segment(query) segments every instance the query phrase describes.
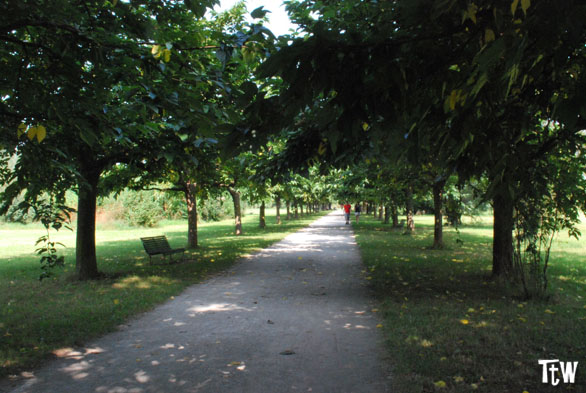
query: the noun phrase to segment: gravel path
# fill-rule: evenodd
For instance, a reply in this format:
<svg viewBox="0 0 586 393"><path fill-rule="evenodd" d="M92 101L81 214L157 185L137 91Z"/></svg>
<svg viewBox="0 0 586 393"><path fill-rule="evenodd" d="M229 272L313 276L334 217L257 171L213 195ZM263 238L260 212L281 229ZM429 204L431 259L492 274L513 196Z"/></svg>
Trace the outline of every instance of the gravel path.
<svg viewBox="0 0 586 393"><path fill-rule="evenodd" d="M350 227L345 225L341 212L335 212L317 220L309 227L289 236L282 241L239 263L227 272L187 289L183 294L132 321L118 332L108 335L79 350L67 352L34 373L34 377L9 391L13 393L22 392L63 393L67 392L126 393L159 392L252 392L256 393L305 392L327 393L332 392L388 392L389 372L384 360L382 338L378 331L376 314L371 311L375 307L361 273L362 267L359 253Z"/></svg>

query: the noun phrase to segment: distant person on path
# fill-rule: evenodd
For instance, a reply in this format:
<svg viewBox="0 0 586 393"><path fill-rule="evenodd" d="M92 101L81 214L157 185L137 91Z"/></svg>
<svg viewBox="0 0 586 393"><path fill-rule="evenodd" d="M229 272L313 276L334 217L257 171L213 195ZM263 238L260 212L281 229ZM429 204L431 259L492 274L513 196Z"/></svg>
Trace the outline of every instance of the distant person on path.
<svg viewBox="0 0 586 393"><path fill-rule="evenodd" d="M359 219L361 212L361 207L360 203L356 203L355 206L354 210L355 210L356 223L358 224L359 223Z"/></svg>
<svg viewBox="0 0 586 393"><path fill-rule="evenodd" d="M351 206L347 201L344 206L344 212L346 224L347 226L349 223L350 215L351 207Z"/></svg>

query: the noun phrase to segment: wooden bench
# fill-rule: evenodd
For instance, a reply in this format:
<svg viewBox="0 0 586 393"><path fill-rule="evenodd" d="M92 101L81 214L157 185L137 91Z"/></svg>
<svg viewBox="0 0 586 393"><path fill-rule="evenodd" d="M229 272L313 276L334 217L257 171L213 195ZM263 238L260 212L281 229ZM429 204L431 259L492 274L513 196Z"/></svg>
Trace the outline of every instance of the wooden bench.
<svg viewBox="0 0 586 393"><path fill-rule="evenodd" d="M182 258L183 259L185 248L180 248L172 249L169 244L167 238L164 236L155 236L153 237L145 237L141 238L142 243L144 248L146 252L149 256L149 263L152 264L152 256L155 255L171 256L170 258L172 261L172 254L179 253L183 253Z"/></svg>

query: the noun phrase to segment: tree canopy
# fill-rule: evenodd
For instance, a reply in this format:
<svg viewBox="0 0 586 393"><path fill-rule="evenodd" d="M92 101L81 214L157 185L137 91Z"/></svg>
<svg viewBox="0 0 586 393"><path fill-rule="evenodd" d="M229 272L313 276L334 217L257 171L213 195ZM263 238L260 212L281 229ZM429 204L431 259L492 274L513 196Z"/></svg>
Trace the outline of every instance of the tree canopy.
<svg viewBox="0 0 586 393"><path fill-rule="evenodd" d="M267 12L260 8L251 12L255 22L245 22L242 3L226 13L203 16L216 1L46 1L9 2L0 6L0 117L2 157L3 212L20 196L25 208L45 198L60 204L66 190L75 189L79 194L77 260L80 279L98 276L93 236L96 196L127 187L142 188L161 184L185 192L187 204L222 187L231 193L236 207L241 194L261 203L273 197L308 206L335 196L358 198L384 208L387 221L404 209L411 231L414 198L426 193L433 195L428 207L436 213L436 247L441 247L442 211L458 211L445 192L473 184L483 184L475 190L482 201L491 201L494 216L493 275L504 275L514 271L515 252L513 236L533 244L541 234L572 228L586 204L583 168L586 122L585 85L586 5L579 1L498 0L490 2L455 0L353 1L286 0L289 17L299 26L298 33L276 38L261 23ZM197 246L197 238L190 235L190 246Z"/></svg>

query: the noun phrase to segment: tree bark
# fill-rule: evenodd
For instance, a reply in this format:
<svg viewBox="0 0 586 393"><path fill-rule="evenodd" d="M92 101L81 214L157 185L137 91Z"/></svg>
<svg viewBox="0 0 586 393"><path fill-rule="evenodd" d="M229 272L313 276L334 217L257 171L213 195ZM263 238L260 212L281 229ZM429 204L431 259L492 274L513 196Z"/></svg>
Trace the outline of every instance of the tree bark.
<svg viewBox="0 0 586 393"><path fill-rule="evenodd" d="M77 217L76 246L76 275L78 280L86 280L98 278L100 274L97 267L96 246L95 238L96 220L96 212L98 189L98 185L101 171L95 163L91 162L86 159L81 159L80 173L82 177L79 181Z"/></svg>
<svg viewBox="0 0 586 393"><path fill-rule="evenodd" d="M399 223L398 210L396 205L392 203L391 208L391 214L392 224L393 228L397 228L399 227Z"/></svg>
<svg viewBox="0 0 586 393"><path fill-rule="evenodd" d="M378 220L382 220L383 218L383 206L381 203L379 206L378 216Z"/></svg>
<svg viewBox="0 0 586 393"><path fill-rule="evenodd" d="M276 210L276 224L281 224L280 208L281 206L281 199L278 195L275 200Z"/></svg>
<svg viewBox="0 0 586 393"><path fill-rule="evenodd" d="M512 198L506 192L502 194L496 195L493 199L493 213L494 217L493 232L493 257L492 276L502 276L512 272L513 256L513 252L514 206Z"/></svg>
<svg viewBox="0 0 586 393"><path fill-rule="evenodd" d="M198 220L197 211L197 198L196 200L197 184L190 182L186 182L185 196L187 204L188 228L188 242L187 247L191 249L198 247L198 235L197 218Z"/></svg>
<svg viewBox="0 0 586 393"><path fill-rule="evenodd" d="M406 198L406 233L413 233L415 228L414 219L413 196L412 190L411 187L407 187Z"/></svg>
<svg viewBox="0 0 586 393"><path fill-rule="evenodd" d="M384 224L389 224L389 222L391 210L389 205L385 205L384 210Z"/></svg>
<svg viewBox="0 0 586 393"><path fill-rule="evenodd" d="M304 209L303 204L300 204L300 215L303 216L304 214Z"/></svg>
<svg viewBox="0 0 586 393"><path fill-rule="evenodd" d="M445 184L445 180L434 182L433 187L434 211L434 238L433 249L441 249L444 247L443 240L443 203L443 189Z"/></svg>
<svg viewBox="0 0 586 393"><path fill-rule="evenodd" d="M291 219L291 203L288 199L286 202L286 219L289 220Z"/></svg>
<svg viewBox="0 0 586 393"><path fill-rule="evenodd" d="M294 202L294 218L297 219L299 218L299 215L298 206L297 202Z"/></svg>
<svg viewBox="0 0 586 393"><path fill-rule="evenodd" d="M242 235L242 219L241 206L240 193L229 186L228 190L232 197L234 206L235 226L235 235Z"/></svg>
<svg viewBox="0 0 586 393"><path fill-rule="evenodd" d="M261 203L259 215L259 227L262 228L266 228L265 208L265 203L263 200Z"/></svg>

